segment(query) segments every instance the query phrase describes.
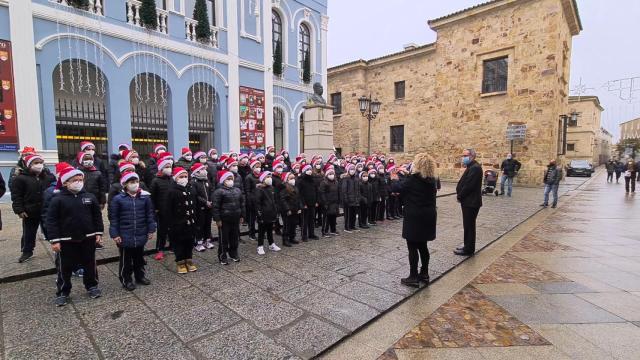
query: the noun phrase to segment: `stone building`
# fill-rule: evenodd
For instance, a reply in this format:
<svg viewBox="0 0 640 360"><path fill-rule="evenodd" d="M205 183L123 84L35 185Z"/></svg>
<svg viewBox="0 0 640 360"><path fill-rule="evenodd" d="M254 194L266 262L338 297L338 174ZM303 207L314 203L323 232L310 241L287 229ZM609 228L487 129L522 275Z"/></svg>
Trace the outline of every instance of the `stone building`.
<svg viewBox="0 0 640 360"><path fill-rule="evenodd" d="M620 128L620 140L633 139L640 139L640 118L630 120L623 123L619 124Z"/></svg>
<svg viewBox="0 0 640 360"><path fill-rule="evenodd" d="M410 160L417 152L428 151L438 160L440 177L454 179L461 173L460 156L465 147L475 148L484 167L497 166L510 150L510 143L506 138L507 125L522 124L527 126L526 139L514 143L514 151L523 165L518 182L525 184L538 184L548 161L564 153L563 124L559 116L568 113L568 87L572 37L579 34L582 28L576 2L572 0L494 0L428 22L430 28L437 32L437 42L420 46L407 45L403 51L367 61L359 60L328 69L329 92L332 103L336 106L334 119L335 147L343 153L367 150L368 121L358 112L357 97L370 94L382 102L381 114L371 123L371 151L384 152L402 160Z"/></svg>
<svg viewBox="0 0 640 360"><path fill-rule="evenodd" d="M610 133L601 126L601 115L604 110L599 101L598 96L570 96L569 101L569 113L575 112L579 114L576 122L568 121L567 135L566 160L587 160L595 166L603 163L609 160L610 156L610 145L612 141L612 137Z"/></svg>

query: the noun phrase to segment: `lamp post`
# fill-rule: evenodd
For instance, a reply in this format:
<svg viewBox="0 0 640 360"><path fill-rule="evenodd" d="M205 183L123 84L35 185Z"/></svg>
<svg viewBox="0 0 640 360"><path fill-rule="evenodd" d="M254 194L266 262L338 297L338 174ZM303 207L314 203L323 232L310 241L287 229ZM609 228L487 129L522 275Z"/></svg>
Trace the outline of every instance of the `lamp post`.
<svg viewBox="0 0 640 360"><path fill-rule="evenodd" d="M376 118L379 113L380 108L381 104L377 99L373 100L372 99L370 94L368 98L363 95L358 99L359 103L359 108L361 113L363 117L367 118L368 122L368 136L367 155L371 154L370 153L371 125L371 121Z"/></svg>
<svg viewBox="0 0 640 360"><path fill-rule="evenodd" d="M562 144L558 144L561 146L561 150L559 147L558 155L566 155L567 131L568 126L577 126L578 117L580 116L580 113L574 111L567 115L560 115L560 120L561 128L558 130L562 132Z"/></svg>

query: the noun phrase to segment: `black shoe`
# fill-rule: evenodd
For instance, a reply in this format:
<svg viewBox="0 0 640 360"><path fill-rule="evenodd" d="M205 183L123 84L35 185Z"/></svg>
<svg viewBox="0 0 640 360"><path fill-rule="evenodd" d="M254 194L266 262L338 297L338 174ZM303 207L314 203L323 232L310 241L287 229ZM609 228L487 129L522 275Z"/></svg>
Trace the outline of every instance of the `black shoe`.
<svg viewBox="0 0 640 360"><path fill-rule="evenodd" d="M136 283L141 285L145 285L146 286L151 284L151 281L147 278L146 277L142 277L142 278L136 280Z"/></svg>
<svg viewBox="0 0 640 360"><path fill-rule="evenodd" d="M221 265L229 265L228 260L226 259L221 259L220 262Z"/></svg>
<svg viewBox="0 0 640 360"><path fill-rule="evenodd" d="M464 246L459 246L461 247L458 247L454 250L463 251L464 251Z"/></svg>
<svg viewBox="0 0 640 360"><path fill-rule="evenodd" d="M550 207L552 208L556 208L557 206L558 205L554 204Z"/></svg>
<svg viewBox="0 0 640 360"><path fill-rule="evenodd" d="M544 204L544 203L540 205L540 207L544 207L544 208L548 207L548 204Z"/></svg>
<svg viewBox="0 0 640 360"><path fill-rule="evenodd" d="M303 242L308 242L309 240L310 239L306 239L304 238L300 240Z"/></svg>
<svg viewBox="0 0 640 360"><path fill-rule="evenodd" d="M292 247L291 243L287 242L283 242L283 246L286 247Z"/></svg>
<svg viewBox="0 0 640 360"><path fill-rule="evenodd" d="M128 282L123 285L123 287L128 291L132 291L136 289L136 285L132 282Z"/></svg>
<svg viewBox="0 0 640 360"><path fill-rule="evenodd" d="M454 250L454 252L455 255L466 256L473 256L474 254L473 252L469 252L463 249L464 250L457 250L459 249Z"/></svg>
<svg viewBox="0 0 640 360"><path fill-rule="evenodd" d="M386 220L395 220L395 219L391 217L387 217Z"/></svg>
<svg viewBox="0 0 640 360"><path fill-rule="evenodd" d="M314 240L319 240L319 237L314 235L315 236L310 236L309 239Z"/></svg>
<svg viewBox="0 0 640 360"><path fill-rule="evenodd" d="M61 307L67 305L68 301L68 297L64 295L57 296L54 302L57 307Z"/></svg>
<svg viewBox="0 0 640 360"><path fill-rule="evenodd" d="M230 258L232 261L238 263L236 262L240 262L240 259L238 258L230 257Z"/></svg>
<svg viewBox="0 0 640 360"><path fill-rule="evenodd" d="M33 256L33 252L24 252L20 257L18 260L19 263L23 263L30 260Z"/></svg>
<svg viewBox="0 0 640 360"><path fill-rule="evenodd" d="M293 239L289 241L290 244L294 244L295 245L300 243L300 242L294 239Z"/></svg>
<svg viewBox="0 0 640 360"><path fill-rule="evenodd" d="M93 287L87 290L88 293L91 298L94 299L98 298L102 296L102 291L96 286Z"/></svg>
<svg viewBox="0 0 640 360"><path fill-rule="evenodd" d="M368 229L371 228L367 225L361 225L360 228L363 229Z"/></svg>
<svg viewBox="0 0 640 360"><path fill-rule="evenodd" d="M417 276L410 276L406 278L402 278L401 281L402 284L411 287L419 287L419 280Z"/></svg>
<svg viewBox="0 0 640 360"><path fill-rule="evenodd" d="M423 283L429 284L430 280L430 278L427 270L422 269L418 275L418 278L420 282L425 282Z"/></svg>

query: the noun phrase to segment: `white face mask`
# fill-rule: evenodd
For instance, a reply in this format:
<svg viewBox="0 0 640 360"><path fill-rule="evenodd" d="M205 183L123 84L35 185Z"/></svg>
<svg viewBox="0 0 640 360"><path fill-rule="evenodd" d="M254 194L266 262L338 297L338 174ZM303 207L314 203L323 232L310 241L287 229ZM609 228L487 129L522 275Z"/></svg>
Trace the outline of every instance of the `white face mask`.
<svg viewBox="0 0 640 360"><path fill-rule="evenodd" d="M126 186L128 191L132 193L136 193L138 191L139 187L139 183L135 182L137 183L130 183Z"/></svg>
<svg viewBox="0 0 640 360"><path fill-rule="evenodd" d="M281 174L283 171L283 169L279 167L279 168L274 169L274 172L278 174Z"/></svg>
<svg viewBox="0 0 640 360"><path fill-rule="evenodd" d="M186 178L180 178L176 180L176 183L181 186L186 186L188 182L188 178L184 177Z"/></svg>
<svg viewBox="0 0 640 360"><path fill-rule="evenodd" d="M201 179L206 179L207 177L207 171L205 170L199 170L193 174L196 178Z"/></svg>
<svg viewBox="0 0 640 360"><path fill-rule="evenodd" d="M270 157L271 156L274 156L275 154L275 152L269 152Z"/></svg>
<svg viewBox="0 0 640 360"><path fill-rule="evenodd" d="M232 188L234 185L234 180L232 179L228 179L226 180L225 180L223 184L225 184L223 185L229 188Z"/></svg>
<svg viewBox="0 0 640 360"><path fill-rule="evenodd" d="M378 170L379 175L380 174L384 174L384 170L380 169L382 170Z"/></svg>
<svg viewBox="0 0 640 360"><path fill-rule="evenodd" d="M140 161L140 159L138 158L132 158L131 162L135 165L138 165Z"/></svg>
<svg viewBox="0 0 640 360"><path fill-rule="evenodd" d="M172 174L172 170L171 167L166 167L162 169L162 173L165 175L170 175Z"/></svg>
<svg viewBox="0 0 640 360"><path fill-rule="evenodd" d="M87 153L85 154L95 155L95 150L88 150L84 152Z"/></svg>
<svg viewBox="0 0 640 360"><path fill-rule="evenodd" d="M82 163L84 167L92 167L94 163L94 161L92 160L84 160Z"/></svg>
<svg viewBox="0 0 640 360"><path fill-rule="evenodd" d="M349 170L349 174L352 175L356 174L355 173L355 170Z"/></svg>
<svg viewBox="0 0 640 360"><path fill-rule="evenodd" d="M304 173L308 176L311 176L312 175L312 171L310 170L308 170Z"/></svg>
<svg viewBox="0 0 640 360"><path fill-rule="evenodd" d="M213 160L217 160L218 159L218 155L217 154L213 154L212 157Z"/></svg>
<svg viewBox="0 0 640 360"><path fill-rule="evenodd" d="M44 168L44 164L40 163L41 164L35 164L31 166L31 168L35 173L39 173L42 172L43 168Z"/></svg>
<svg viewBox="0 0 640 360"><path fill-rule="evenodd" d="M253 173L257 175L259 175L261 172L261 168L257 167L253 169Z"/></svg>
<svg viewBox="0 0 640 360"><path fill-rule="evenodd" d="M315 168L317 169L321 169L321 165L316 165Z"/></svg>
<svg viewBox="0 0 640 360"><path fill-rule="evenodd" d="M272 185L272 178L266 178L264 181L266 185L270 185L268 186Z"/></svg>
<svg viewBox="0 0 640 360"><path fill-rule="evenodd" d="M238 166L232 166L231 168L230 166L230 171L234 173L237 173L238 171Z"/></svg>
<svg viewBox="0 0 640 360"><path fill-rule="evenodd" d="M206 157L203 157L199 158L200 163L204 164L205 163L207 162L207 158Z"/></svg>
<svg viewBox="0 0 640 360"><path fill-rule="evenodd" d="M365 178L362 178L363 183L364 182L368 182L368 178L367 177L363 177Z"/></svg>
<svg viewBox="0 0 640 360"><path fill-rule="evenodd" d="M376 174L371 174L370 176L371 178L375 178L376 176Z"/></svg>
<svg viewBox="0 0 640 360"><path fill-rule="evenodd" d="M83 189L84 183L82 180L78 180L80 181L75 181L70 183L67 187L70 191L76 193Z"/></svg>
<svg viewBox="0 0 640 360"><path fill-rule="evenodd" d="M161 149L157 151L157 154L162 154L166 152L164 149Z"/></svg>
<svg viewBox="0 0 640 360"><path fill-rule="evenodd" d="M289 181L288 179L288 183L292 186L295 186L296 181L295 179L291 179Z"/></svg>
<svg viewBox="0 0 640 360"><path fill-rule="evenodd" d="M184 158L185 160L190 161L192 160L192 156L191 155L188 155L184 156Z"/></svg>
<svg viewBox="0 0 640 360"><path fill-rule="evenodd" d="M335 175L334 174L330 174L326 177L330 180L334 180L335 179Z"/></svg>

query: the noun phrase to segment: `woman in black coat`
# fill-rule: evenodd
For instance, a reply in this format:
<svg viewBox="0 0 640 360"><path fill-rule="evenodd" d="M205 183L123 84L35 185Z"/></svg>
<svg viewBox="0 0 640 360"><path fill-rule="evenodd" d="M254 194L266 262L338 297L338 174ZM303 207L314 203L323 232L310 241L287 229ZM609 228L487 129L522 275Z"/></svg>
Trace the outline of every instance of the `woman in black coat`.
<svg viewBox="0 0 640 360"><path fill-rule="evenodd" d="M404 206L404 212L402 236L407 243L410 270L409 277L401 279L402 284L418 288L420 282L429 283L428 266L430 256L426 242L436 239L436 224L437 220L436 195L439 181L435 175L435 162L431 156L425 153L417 154L411 168L411 173L403 183L399 193ZM418 258L421 259L422 267L418 273Z"/></svg>

